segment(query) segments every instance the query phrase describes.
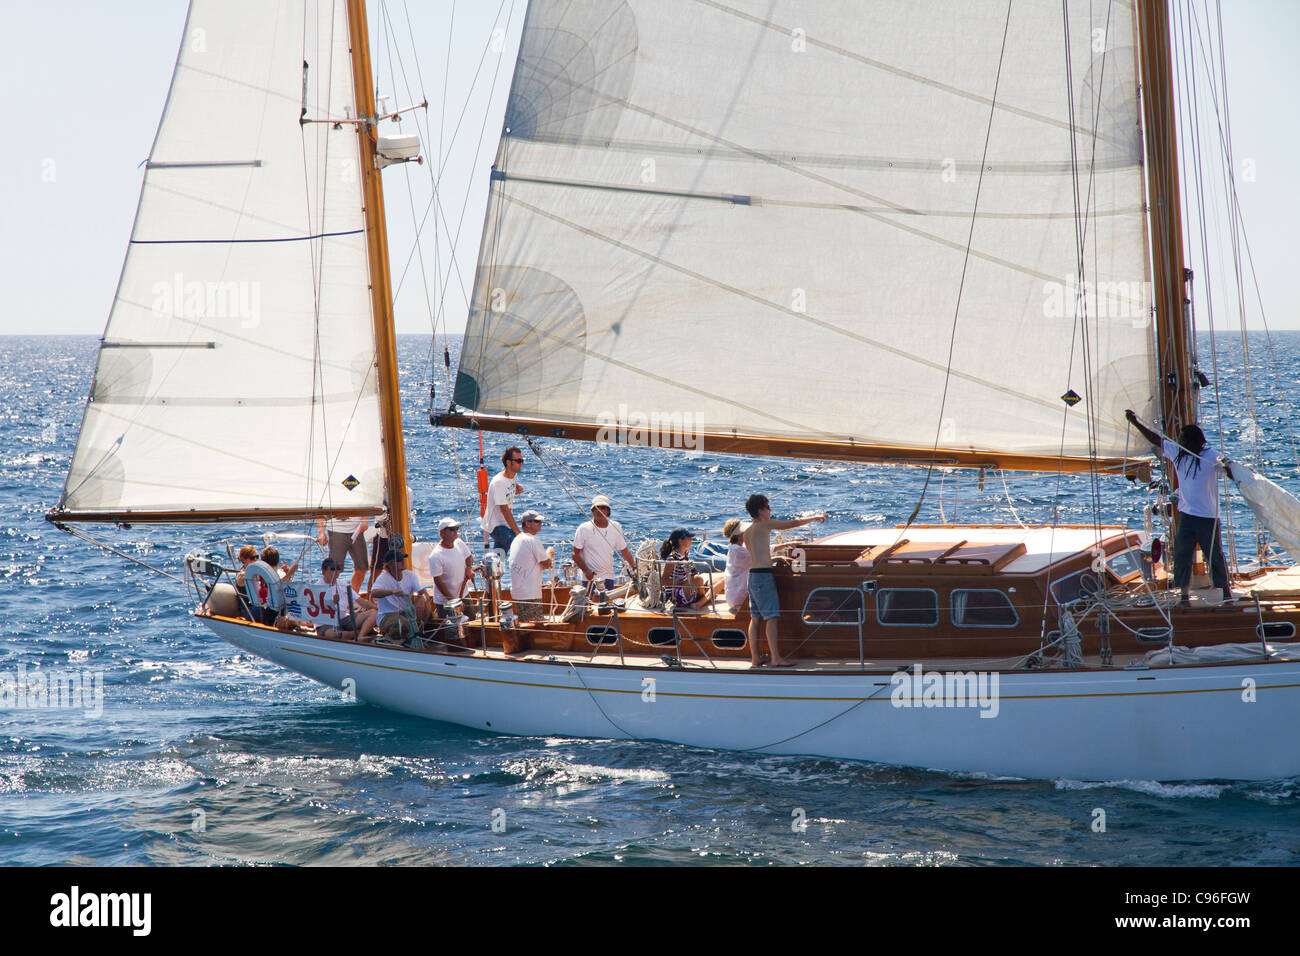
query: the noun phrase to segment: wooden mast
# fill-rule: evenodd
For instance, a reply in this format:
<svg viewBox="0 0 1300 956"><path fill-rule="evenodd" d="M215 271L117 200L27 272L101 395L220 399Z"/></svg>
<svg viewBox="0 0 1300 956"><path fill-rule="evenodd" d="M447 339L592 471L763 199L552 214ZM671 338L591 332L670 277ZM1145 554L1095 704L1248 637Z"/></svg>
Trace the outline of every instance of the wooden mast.
<svg viewBox="0 0 1300 956"><path fill-rule="evenodd" d="M1138 0L1137 7L1140 39L1142 98L1148 163L1147 176L1151 228L1159 384L1158 407L1164 432L1175 437L1182 426L1197 423L1198 388L1192 372L1191 335L1186 308L1185 275L1177 147L1177 131L1167 0Z"/></svg>
<svg viewBox="0 0 1300 956"><path fill-rule="evenodd" d="M400 534L407 547L411 544L404 449L389 260L387 244L382 179L376 162L378 132L373 118L376 112L368 40L365 0L347 0L354 92L358 118L370 121L357 124L361 169L376 353L390 527L393 534Z"/></svg>

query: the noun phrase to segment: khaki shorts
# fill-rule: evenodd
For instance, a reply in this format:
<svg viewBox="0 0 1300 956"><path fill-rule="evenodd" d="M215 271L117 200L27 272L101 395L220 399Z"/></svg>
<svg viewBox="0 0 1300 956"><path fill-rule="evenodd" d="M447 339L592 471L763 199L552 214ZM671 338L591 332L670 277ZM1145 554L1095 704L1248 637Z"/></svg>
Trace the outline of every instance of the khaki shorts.
<svg viewBox="0 0 1300 956"><path fill-rule="evenodd" d="M369 569L369 565L364 534L358 533L355 539L348 533L330 531L327 535L329 550L329 557L343 567L346 555L351 555L355 570L365 571Z"/></svg>

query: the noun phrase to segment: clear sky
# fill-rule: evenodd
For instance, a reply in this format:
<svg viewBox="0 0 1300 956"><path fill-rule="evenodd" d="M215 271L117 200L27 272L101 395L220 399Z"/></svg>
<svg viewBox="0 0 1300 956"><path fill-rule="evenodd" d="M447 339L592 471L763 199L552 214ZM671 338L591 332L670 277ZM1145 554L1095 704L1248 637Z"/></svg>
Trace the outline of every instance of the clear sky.
<svg viewBox="0 0 1300 956"><path fill-rule="evenodd" d="M102 333L134 216L143 169L167 90L185 14L184 0L4 0L4 22L9 42L0 67L9 94L10 124L1 158L0 286L7 292L0 313L0 333ZM1300 112L1294 100L1300 85L1300 0L1226 0L1223 11L1234 146L1238 171L1250 170L1238 188L1272 329L1300 329L1300 283L1295 282L1294 235L1300 223ZM491 45L500 0L459 0L451 29L452 0L389 0L388 9L406 43L405 17L408 4L421 70L433 117L442 109L444 75L448 78L446 127L448 137L474 89L441 178L443 198L452 229L464 218L457 254L465 284L471 282L486 193L486 179L499 129L525 2L504 0L504 14L512 17L509 31ZM397 283L413 247L414 230L404 177L410 176L419 215L429 192L428 171L410 167L385 173L394 279ZM428 332L429 319L418 271L410 272L397 294L399 332ZM448 329L463 328L465 307L454 272L448 297ZM383 23L377 3L371 2L371 39L379 38ZM490 47L477 84L470 86L485 45ZM499 77L491 103L486 96L495 70ZM432 270L432 246L426 246L426 265ZM409 48L404 56L409 71L415 62Z"/></svg>

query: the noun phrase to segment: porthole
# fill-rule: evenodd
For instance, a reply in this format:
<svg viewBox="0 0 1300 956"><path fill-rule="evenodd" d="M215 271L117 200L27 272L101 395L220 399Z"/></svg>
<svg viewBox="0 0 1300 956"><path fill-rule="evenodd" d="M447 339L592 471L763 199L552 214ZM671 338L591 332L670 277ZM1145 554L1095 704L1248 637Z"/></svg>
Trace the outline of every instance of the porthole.
<svg viewBox="0 0 1300 956"><path fill-rule="evenodd" d="M589 644L595 646L615 644L618 640L618 632L615 627L605 625L587 627L586 636Z"/></svg>
<svg viewBox="0 0 1300 956"><path fill-rule="evenodd" d="M677 642L677 635L675 629L671 627L653 627L648 630L647 637L649 643L653 646L675 646Z"/></svg>
<svg viewBox="0 0 1300 956"><path fill-rule="evenodd" d="M712 644L719 649L736 649L745 647L747 643L747 633L739 629L715 629L712 634Z"/></svg>

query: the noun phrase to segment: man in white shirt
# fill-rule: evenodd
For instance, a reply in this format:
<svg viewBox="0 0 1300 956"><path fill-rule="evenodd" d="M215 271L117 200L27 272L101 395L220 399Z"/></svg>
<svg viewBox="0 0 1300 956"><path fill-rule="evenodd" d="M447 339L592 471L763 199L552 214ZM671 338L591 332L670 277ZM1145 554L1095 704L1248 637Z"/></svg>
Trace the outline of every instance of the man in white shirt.
<svg viewBox="0 0 1300 956"><path fill-rule="evenodd" d="M379 626L380 630L386 637L404 639L414 634L417 626L414 610L414 598L422 589L417 573L404 569L404 562L408 556L402 548L394 546L390 550L382 572L375 581L370 594L370 598L377 601Z"/></svg>
<svg viewBox="0 0 1300 956"><path fill-rule="evenodd" d="M331 558L325 558L321 566L323 582L322 605L332 611L334 625L318 628L323 637L350 639L354 637L359 642L365 642L370 637L377 619L376 605L360 596L357 591L340 580L341 566Z"/></svg>
<svg viewBox="0 0 1300 956"><path fill-rule="evenodd" d="M543 517L536 511L528 510L519 517L522 531L512 542L509 553L510 581L510 593L516 615L522 623L544 620L544 608L542 600L543 571L553 567L554 549L543 546L537 536L543 524Z"/></svg>
<svg viewBox="0 0 1300 956"><path fill-rule="evenodd" d="M1142 423L1133 410L1127 409L1125 414L1128 421L1169 460L1177 475L1179 520L1173 548L1174 570L1174 586L1180 589L1180 606L1190 606L1190 585L1195 549L1199 547L1210 570L1213 585L1221 590L1224 603L1235 603L1221 544L1218 507L1218 485L1216 467L1220 452L1209 444L1199 426L1189 425L1182 427L1178 442L1174 442ZM1232 477L1230 464L1225 466L1228 477Z"/></svg>
<svg viewBox="0 0 1300 956"><path fill-rule="evenodd" d="M429 558L429 571L434 580L432 595L434 603L440 606L463 597L466 583L472 579L473 568L471 551L466 543L458 537L460 523L451 517L445 517L438 524L440 542L431 550Z"/></svg>
<svg viewBox="0 0 1300 956"><path fill-rule="evenodd" d="M502 453L504 471L493 478L488 487L485 513L482 519L482 526L491 538L494 547L504 553L508 552L515 537L520 531L512 512L515 496L523 491L523 486L516 483L516 478L523 466L524 458L520 448L511 446Z"/></svg>
<svg viewBox="0 0 1300 956"><path fill-rule="evenodd" d="M620 524L610 518L611 508L609 499L603 495L598 495L593 498L591 506L591 520L580 524L576 530L573 541L573 559L588 583L614 578L614 553L620 553L630 571L636 566Z"/></svg>
<svg viewBox="0 0 1300 956"><path fill-rule="evenodd" d="M342 568L348 555L353 558L353 570L351 585L354 590L359 590L364 582L366 573L370 566L367 555L364 534L370 519L361 517L324 520L317 519L318 534L317 539L321 547L328 547L328 556Z"/></svg>

